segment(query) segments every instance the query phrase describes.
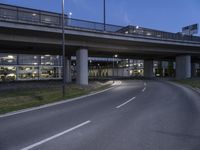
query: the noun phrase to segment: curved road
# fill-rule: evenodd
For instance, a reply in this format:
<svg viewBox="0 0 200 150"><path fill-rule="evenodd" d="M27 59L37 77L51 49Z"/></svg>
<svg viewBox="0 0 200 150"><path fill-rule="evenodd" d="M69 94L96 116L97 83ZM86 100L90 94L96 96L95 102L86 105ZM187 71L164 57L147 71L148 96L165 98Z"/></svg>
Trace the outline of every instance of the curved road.
<svg viewBox="0 0 200 150"><path fill-rule="evenodd" d="M182 86L170 82L152 81L135 81L123 81L121 85L110 90L74 101L53 106L41 109L4 117L0 117L0 150L14 150L21 149L26 150L30 149L39 150L200 150L200 95L192 90Z"/></svg>

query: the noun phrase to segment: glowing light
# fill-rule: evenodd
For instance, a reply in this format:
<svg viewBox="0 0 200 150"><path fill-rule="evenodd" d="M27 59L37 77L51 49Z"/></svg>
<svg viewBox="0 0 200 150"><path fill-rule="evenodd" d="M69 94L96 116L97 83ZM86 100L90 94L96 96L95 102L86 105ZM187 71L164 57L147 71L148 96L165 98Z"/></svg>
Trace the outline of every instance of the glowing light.
<svg viewBox="0 0 200 150"><path fill-rule="evenodd" d="M10 59L14 59L14 56L10 55L8 55L9 60Z"/></svg>
<svg viewBox="0 0 200 150"><path fill-rule="evenodd" d="M147 35L150 36L152 34L148 32Z"/></svg>
<svg viewBox="0 0 200 150"><path fill-rule="evenodd" d="M34 16L34 17L38 15L35 13L33 13L32 16Z"/></svg>

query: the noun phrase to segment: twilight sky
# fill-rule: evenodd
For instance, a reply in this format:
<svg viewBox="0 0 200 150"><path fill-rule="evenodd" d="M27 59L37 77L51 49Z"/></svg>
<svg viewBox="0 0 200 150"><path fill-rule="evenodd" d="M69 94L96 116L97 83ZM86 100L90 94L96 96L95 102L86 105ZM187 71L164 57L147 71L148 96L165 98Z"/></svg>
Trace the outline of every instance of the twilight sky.
<svg viewBox="0 0 200 150"><path fill-rule="evenodd" d="M200 0L106 0L106 9L107 23L111 24L122 25L129 25L129 24L142 26L144 27L162 30L167 31L176 32L180 31L183 26L189 25L195 23L200 23ZM66 12L73 12L72 18L75 18L100 22L103 22L103 0L65 0L65 8ZM62 0L0 0L0 3L15 5L32 8L56 12L61 12L61 4Z"/></svg>

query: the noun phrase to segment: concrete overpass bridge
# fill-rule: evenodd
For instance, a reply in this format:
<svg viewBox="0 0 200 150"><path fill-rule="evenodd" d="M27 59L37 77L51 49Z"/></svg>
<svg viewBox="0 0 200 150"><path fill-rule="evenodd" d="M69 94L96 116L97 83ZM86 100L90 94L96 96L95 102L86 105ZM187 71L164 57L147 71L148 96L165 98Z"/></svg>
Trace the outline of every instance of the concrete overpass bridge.
<svg viewBox="0 0 200 150"><path fill-rule="evenodd" d="M153 77L153 60L176 60L176 77L179 79L191 77L191 69L193 63L199 62L200 58L200 37L183 35L180 33L172 33L155 30L134 26L127 26L127 27L111 25L104 25L101 23L87 21L69 18L66 15L66 24L65 28L66 42L66 50L67 64L69 67L70 57L76 55L77 67L77 80L79 84L88 84L88 56L112 57L116 53L125 58L137 58L144 59L144 77ZM62 54L61 45L62 42L61 15L56 13L37 10L0 4L0 53L49 54Z"/></svg>

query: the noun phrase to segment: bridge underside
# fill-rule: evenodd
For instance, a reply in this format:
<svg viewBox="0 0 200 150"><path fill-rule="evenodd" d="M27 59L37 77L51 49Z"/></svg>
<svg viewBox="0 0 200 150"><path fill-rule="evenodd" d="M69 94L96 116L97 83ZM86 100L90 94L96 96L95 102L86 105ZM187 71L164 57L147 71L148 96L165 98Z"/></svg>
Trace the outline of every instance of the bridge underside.
<svg viewBox="0 0 200 150"><path fill-rule="evenodd" d="M165 41L139 38L121 37L121 35L114 35L107 33L104 34L100 33L84 31L82 30L78 31L66 30L66 58L71 58L68 56L77 56L78 71L79 75L77 77L80 84L87 84L88 71L87 64L84 60L90 57L103 57L112 58L116 54L118 54L119 58L140 59L145 60L144 65L144 75L147 77L152 77L152 60L165 61L176 61L179 67L177 73L177 78L190 78L191 76L190 72L192 68L191 63L200 63L200 44L190 43L188 44L184 42L176 41ZM0 27L0 53L23 54L38 54L62 55L62 37L59 29L55 33L53 29L48 29L48 31L42 31L48 28L37 27L33 30L20 28L20 25L16 24L17 28L5 27ZM185 64L183 66L179 64Z"/></svg>
<svg viewBox="0 0 200 150"><path fill-rule="evenodd" d="M165 52L155 51L150 51L140 50L140 48L134 48L131 50L111 49L103 48L99 48L87 47L89 56L94 57L109 57L107 58L113 57L114 54L118 54L121 58L126 58L143 59L164 60L175 60L176 57L180 55L184 55L188 54L192 56L192 61L197 61L197 63L200 59L200 55L187 53L179 53L164 51ZM58 55L62 55L62 47L61 45L49 44L45 44L17 42L4 41L0 41L0 53L5 53L26 54L45 54ZM79 46L67 46L65 47L66 51L66 55L70 56L74 56L76 55L76 51L81 47Z"/></svg>

